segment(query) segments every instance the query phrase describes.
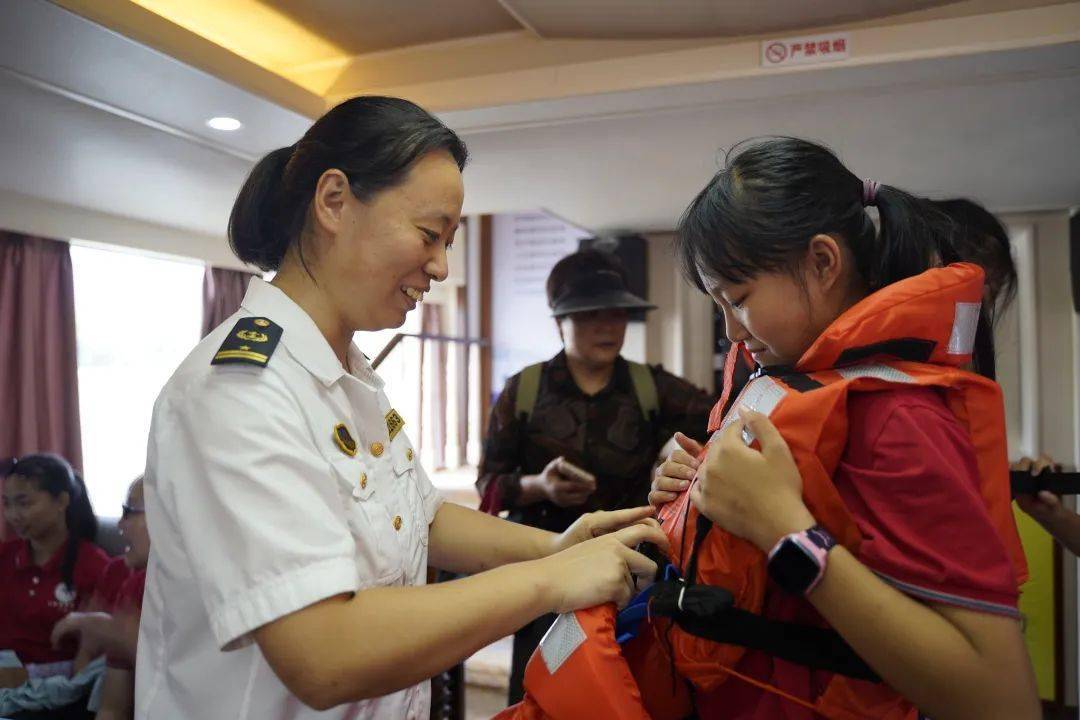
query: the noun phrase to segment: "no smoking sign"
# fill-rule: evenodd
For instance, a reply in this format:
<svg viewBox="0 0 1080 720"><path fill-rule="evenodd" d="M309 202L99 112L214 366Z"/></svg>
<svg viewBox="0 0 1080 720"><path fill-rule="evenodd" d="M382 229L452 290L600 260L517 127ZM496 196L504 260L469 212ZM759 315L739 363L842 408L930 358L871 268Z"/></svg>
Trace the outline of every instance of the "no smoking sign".
<svg viewBox="0 0 1080 720"><path fill-rule="evenodd" d="M808 36L796 38L764 40L761 44L761 63L763 67L773 67L841 61L849 58L851 41L848 33L832 33L816 36Z"/></svg>

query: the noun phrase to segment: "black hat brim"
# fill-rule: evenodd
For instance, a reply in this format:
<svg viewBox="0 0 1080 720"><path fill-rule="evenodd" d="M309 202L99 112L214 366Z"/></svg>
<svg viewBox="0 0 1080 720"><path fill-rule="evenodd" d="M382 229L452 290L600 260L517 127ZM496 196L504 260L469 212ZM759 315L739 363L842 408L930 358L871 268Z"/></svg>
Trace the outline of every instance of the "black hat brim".
<svg viewBox="0 0 1080 720"><path fill-rule="evenodd" d="M552 317L562 317L571 314L605 309L650 310L656 309L656 306L637 296L625 290L612 290L593 295L568 297L556 303L551 309Z"/></svg>

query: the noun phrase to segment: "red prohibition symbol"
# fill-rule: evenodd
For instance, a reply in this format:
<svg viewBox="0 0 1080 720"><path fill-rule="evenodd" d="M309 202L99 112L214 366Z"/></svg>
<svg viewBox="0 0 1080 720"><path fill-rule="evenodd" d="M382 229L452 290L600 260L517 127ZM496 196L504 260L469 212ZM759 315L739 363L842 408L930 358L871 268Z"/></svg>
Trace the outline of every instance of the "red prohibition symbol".
<svg viewBox="0 0 1080 720"><path fill-rule="evenodd" d="M772 63L779 63L784 61L788 55L788 50L786 44L782 42L774 42L766 47L765 54L767 60Z"/></svg>

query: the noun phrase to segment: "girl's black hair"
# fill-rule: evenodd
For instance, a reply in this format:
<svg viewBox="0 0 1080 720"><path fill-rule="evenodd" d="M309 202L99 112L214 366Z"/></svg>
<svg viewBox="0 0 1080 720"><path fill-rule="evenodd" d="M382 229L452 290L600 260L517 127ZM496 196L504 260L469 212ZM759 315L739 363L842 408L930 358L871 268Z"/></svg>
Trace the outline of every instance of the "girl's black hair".
<svg viewBox="0 0 1080 720"><path fill-rule="evenodd" d="M257 163L239 193L231 213L228 232L231 246L238 259L266 270L277 270L291 243L299 243L318 178L328 169L339 168L348 178L352 192L359 200L367 200L380 191L401 183L414 163L429 152L441 150L450 153L460 169L464 168L468 155L466 146L456 134L428 112L405 99L375 96L360 96L341 103L317 120L295 145L272 151Z"/></svg>
<svg viewBox="0 0 1080 720"><path fill-rule="evenodd" d="M874 198L864 198L864 182L845 167L834 153L817 143L790 137L774 137L751 141L731 149L722 168L691 203L679 221L674 249L684 276L704 292L703 276L736 284L744 282L763 272L792 272L799 268L814 234L828 234L842 241L852 252L857 273L870 292L957 258L979 262L965 254L972 247L963 241L961 224L936 204L889 185L876 185ZM976 340L977 347L989 347L990 365L976 357L976 371L993 376L993 350L989 319L982 318ZM874 226L865 204L877 206L880 230Z"/></svg>
<svg viewBox="0 0 1080 720"><path fill-rule="evenodd" d="M34 481L39 489L56 498L65 492L70 496L65 518L69 535L61 568L61 578L68 588L74 590L74 571L82 539L93 542L97 536L98 523L82 479L66 460L58 455L50 453L39 453L20 457L8 466L8 476L15 475Z"/></svg>

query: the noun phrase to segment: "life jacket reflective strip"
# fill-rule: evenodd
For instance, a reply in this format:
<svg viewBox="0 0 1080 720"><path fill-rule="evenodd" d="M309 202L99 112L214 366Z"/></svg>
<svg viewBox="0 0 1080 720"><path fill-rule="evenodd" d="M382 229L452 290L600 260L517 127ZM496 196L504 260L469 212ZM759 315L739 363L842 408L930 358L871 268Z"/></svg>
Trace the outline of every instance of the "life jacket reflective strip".
<svg viewBox="0 0 1080 720"><path fill-rule="evenodd" d="M752 380L729 407L746 404L769 416L787 442L803 479L804 500L816 519L857 556L861 535L831 480L847 442L847 393L887 390L900 384L940 388L950 410L970 434L978 466L981 497L1012 560L1018 585L1027 579L1026 565L1011 512L1002 397L997 384L957 368L969 361L982 292L982 271L973 265L959 264L927 272L885 288L850 308L823 333L787 377L763 375ZM910 704L885 685L835 676L817 698L800 698L764 679L745 676L737 669L746 649L695 637L675 626L665 629L679 674L707 693L735 676L836 720L906 720L917 715ZM578 665L612 674L604 676L559 672L559 682L538 682L526 672L527 697L521 715L505 714L499 717L549 718L560 720L592 716L595 702L608 707L620 695L641 703L640 709L658 702L642 695L634 677L646 677L656 665L632 668L610 651L617 649L613 632L593 635L577 646ZM714 528L699 548L698 575L703 583L724 587L734 595L736 607L786 620L804 619L824 624L805 600L778 596L767 580L763 554L750 543ZM695 536L698 515L686 492L660 514L671 544L671 562L680 567L687 557L686 539ZM614 625L614 611L607 606L574 613L585 627ZM712 419L710 430L720 430L734 415L724 407ZM622 717L638 717L638 704ZM841 360L862 363L841 368ZM893 359L899 354L919 361ZM656 630L638 637L658 637ZM539 649L529 664L537 664ZM528 715L539 707L544 714ZM669 706L676 713L676 698Z"/></svg>

